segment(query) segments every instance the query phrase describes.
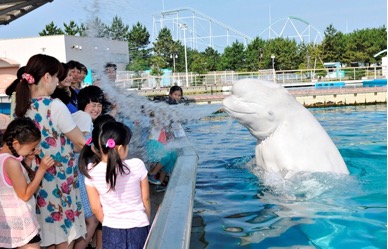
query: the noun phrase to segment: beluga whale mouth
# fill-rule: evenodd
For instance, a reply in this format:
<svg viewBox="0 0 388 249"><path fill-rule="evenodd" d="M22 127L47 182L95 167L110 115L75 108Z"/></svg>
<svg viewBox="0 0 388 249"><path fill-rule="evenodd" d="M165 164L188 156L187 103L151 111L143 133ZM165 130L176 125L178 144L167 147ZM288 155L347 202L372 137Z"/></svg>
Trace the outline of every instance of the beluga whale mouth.
<svg viewBox="0 0 388 249"><path fill-rule="evenodd" d="M234 113L241 114L256 114L255 105L257 105L253 102L246 102L242 99L240 97L236 97L232 95L233 96L228 97L223 103L226 111L228 112L232 117ZM234 102L232 103L227 103L229 102Z"/></svg>
<svg viewBox="0 0 388 249"><path fill-rule="evenodd" d="M231 95L227 97L223 100L223 104L227 113L248 129L253 136L257 138L258 142L256 146L256 165L270 172L332 172L342 174L350 174L343 159L334 143L320 124L310 112L304 107L283 87L272 82L255 79L244 79L233 83ZM291 175L286 173L286 177Z"/></svg>

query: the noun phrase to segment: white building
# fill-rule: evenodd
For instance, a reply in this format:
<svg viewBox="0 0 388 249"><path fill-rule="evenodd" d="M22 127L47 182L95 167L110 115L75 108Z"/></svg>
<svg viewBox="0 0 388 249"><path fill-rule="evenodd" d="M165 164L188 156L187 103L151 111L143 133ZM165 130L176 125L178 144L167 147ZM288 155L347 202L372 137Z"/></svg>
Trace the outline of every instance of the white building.
<svg viewBox="0 0 388 249"><path fill-rule="evenodd" d="M0 58L10 59L20 64L21 66L26 64L29 58L33 55L40 53L50 55L65 63L71 60L79 61L88 68L98 72L103 70L104 65L108 62L114 63L118 66L118 70L124 70L129 61L128 48L128 43L124 41L111 40L104 38L96 38L62 35L55 35L51 36L43 36L27 38L7 39L0 39Z"/></svg>
<svg viewBox="0 0 388 249"><path fill-rule="evenodd" d="M16 77L16 73L19 67L26 65L30 57L36 54L46 54L52 56L65 63L71 60L78 61L86 66L90 70L98 74L103 72L105 64L109 62L117 64L118 70L124 71L129 61L128 42L111 40L104 38L96 38L61 35L55 35L53 36L44 36L27 38L7 39L0 39L0 113L10 114L10 99L6 96L4 92L7 86L13 82Z"/></svg>

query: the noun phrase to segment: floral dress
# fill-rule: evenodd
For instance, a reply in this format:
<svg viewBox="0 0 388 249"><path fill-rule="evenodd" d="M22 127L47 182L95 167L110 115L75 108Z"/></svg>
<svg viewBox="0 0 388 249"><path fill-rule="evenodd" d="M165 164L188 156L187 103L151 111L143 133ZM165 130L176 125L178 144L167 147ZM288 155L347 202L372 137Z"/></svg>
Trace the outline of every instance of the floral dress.
<svg viewBox="0 0 388 249"><path fill-rule="evenodd" d="M41 141L40 146L41 152L39 156L42 158L46 155L50 155L55 161L55 165L47 170L45 174L36 196L37 204L36 211L38 220L42 229L41 233L42 241L41 246L47 246L64 242L70 243L74 240L86 234L86 226L81 204L78 186L78 172L74 156L73 145L71 141L59 130L58 125L53 123L51 112L51 106L54 100L49 97L43 97L32 100L31 108L26 115L34 120L41 132ZM61 118L66 117L68 111L64 103L62 108L66 108ZM68 114L71 119L70 112Z"/></svg>

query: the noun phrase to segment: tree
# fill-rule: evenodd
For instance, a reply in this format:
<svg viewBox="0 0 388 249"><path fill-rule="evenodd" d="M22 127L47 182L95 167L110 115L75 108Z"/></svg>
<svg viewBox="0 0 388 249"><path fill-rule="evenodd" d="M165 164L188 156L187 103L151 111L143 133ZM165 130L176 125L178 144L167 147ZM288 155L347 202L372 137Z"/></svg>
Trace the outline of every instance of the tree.
<svg viewBox="0 0 388 249"><path fill-rule="evenodd" d="M384 49L386 49L387 43L386 39L387 33L386 29L384 26L380 28L366 29L353 31L353 32L346 35L344 58L345 57L344 63L356 62L362 62L366 64L369 64L377 62L374 55Z"/></svg>
<svg viewBox="0 0 388 249"><path fill-rule="evenodd" d="M107 37L113 40L126 41L128 40L129 25L124 25L121 18L117 16L115 16L112 21L111 25L107 27Z"/></svg>
<svg viewBox="0 0 388 249"><path fill-rule="evenodd" d="M80 33L80 28L72 19L69 24L63 23L64 27L64 32L67 36L68 35L74 36Z"/></svg>
<svg viewBox="0 0 388 249"><path fill-rule="evenodd" d="M161 29L155 42L153 42L154 47L153 48L153 54L151 57L151 70L150 74L158 77L156 78L157 82L157 88L161 87L160 86L160 76L164 74L163 73L162 69L166 67L168 64L170 51L170 47L173 42L170 30L166 28L162 28L164 29Z"/></svg>
<svg viewBox="0 0 388 249"><path fill-rule="evenodd" d="M245 59L244 44L243 44L236 40L232 45L225 48L224 51L223 55L221 57L221 66L223 70L236 70L243 69L243 66L245 62Z"/></svg>
<svg viewBox="0 0 388 249"><path fill-rule="evenodd" d="M316 68L319 63L323 68L323 62L320 57L322 53L321 47L318 45L310 43L310 44L307 45L307 56L311 57L310 58L310 67L312 68ZM311 65L312 64L314 65Z"/></svg>
<svg viewBox="0 0 388 249"><path fill-rule="evenodd" d="M324 32L325 37L321 45L322 55L321 57L324 62L341 62L341 58L343 53L344 53L344 42L343 33L340 32L336 30L332 24L330 24L326 29Z"/></svg>
<svg viewBox="0 0 388 249"><path fill-rule="evenodd" d="M218 70L219 67L220 69L220 64L221 56L219 52L212 48L211 47L207 47L204 52L204 54L206 61L206 67L208 71L214 71Z"/></svg>
<svg viewBox="0 0 388 249"><path fill-rule="evenodd" d="M39 32L39 35L42 36L57 35L61 35L65 33L59 28L56 25L55 26L53 21L46 25L44 30L41 32Z"/></svg>
<svg viewBox="0 0 388 249"><path fill-rule="evenodd" d="M266 68L272 68L272 64L271 55L273 54L275 57L274 65L275 69L280 70L284 70L297 69L302 62L303 55L301 55L297 44L295 40L291 40L287 38L274 38L276 39L269 40L266 44L264 51L264 58L263 58L265 65L269 66Z"/></svg>
<svg viewBox="0 0 388 249"><path fill-rule="evenodd" d="M155 79L157 84L156 85L156 89L160 88L160 85L161 77L163 74L162 68L164 67L165 63L165 62L162 57L163 56L157 55L153 55L151 58L151 64L152 64L151 68L150 75L157 76Z"/></svg>
<svg viewBox="0 0 388 249"><path fill-rule="evenodd" d="M96 18L92 20L92 21L85 24L82 24L80 25L84 27L84 31L82 31L82 33L89 37L94 37L99 38L108 37L108 29L107 25L102 22L100 18L96 17Z"/></svg>
<svg viewBox="0 0 388 249"><path fill-rule="evenodd" d="M202 52L202 54L196 51L192 53L193 62L190 65L190 71L196 72L197 73L201 75L199 78L200 80L201 81L196 83L202 84L203 83L204 73L205 75L208 71L207 66L206 54Z"/></svg>
<svg viewBox="0 0 388 249"><path fill-rule="evenodd" d="M171 68L172 63L170 63L170 54L173 52L171 51L177 47L178 47L173 40L172 37L170 30L168 28L165 28L161 29L155 42L153 43L154 47L153 49L155 53L162 57L165 62L166 62L166 67L168 64Z"/></svg>
<svg viewBox="0 0 388 249"><path fill-rule="evenodd" d="M248 71L255 71L259 69L263 69L262 61L263 57L263 49L265 46L265 41L258 37L257 37L249 43L246 49L246 64L245 66Z"/></svg>
<svg viewBox="0 0 388 249"><path fill-rule="evenodd" d="M85 24L81 23L81 25L79 27L79 35L82 36L87 36L86 32L87 30L87 26L86 28Z"/></svg>
<svg viewBox="0 0 388 249"><path fill-rule="evenodd" d="M150 41L149 42L150 35L145 26L144 26L137 22L131 29L128 33L128 37L129 59L129 63L127 66L127 70L136 71L141 71L146 70L149 66L149 61L151 50L146 48L149 45Z"/></svg>
<svg viewBox="0 0 388 249"><path fill-rule="evenodd" d="M150 44L150 35L146 27L137 22L136 24L132 26L131 30L128 33L127 39L128 41L128 45L130 50L140 49L144 48Z"/></svg>

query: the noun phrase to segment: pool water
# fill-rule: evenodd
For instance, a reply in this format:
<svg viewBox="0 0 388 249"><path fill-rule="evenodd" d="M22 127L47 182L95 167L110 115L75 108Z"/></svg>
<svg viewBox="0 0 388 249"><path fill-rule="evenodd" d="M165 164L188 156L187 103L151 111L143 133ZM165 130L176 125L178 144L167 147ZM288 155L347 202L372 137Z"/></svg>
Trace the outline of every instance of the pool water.
<svg viewBox="0 0 388 249"><path fill-rule="evenodd" d="M258 170L252 162L256 141L245 128L225 114L212 115L186 125L187 134L199 156L199 160L190 248L352 248L387 248L387 197L386 193L387 185L387 110L386 105L369 105L341 107L309 109L320 122L339 149L351 173L348 177L327 173L301 174L290 180L285 180L278 175L266 175L265 179L261 178ZM205 105L201 108L210 108Z"/></svg>

